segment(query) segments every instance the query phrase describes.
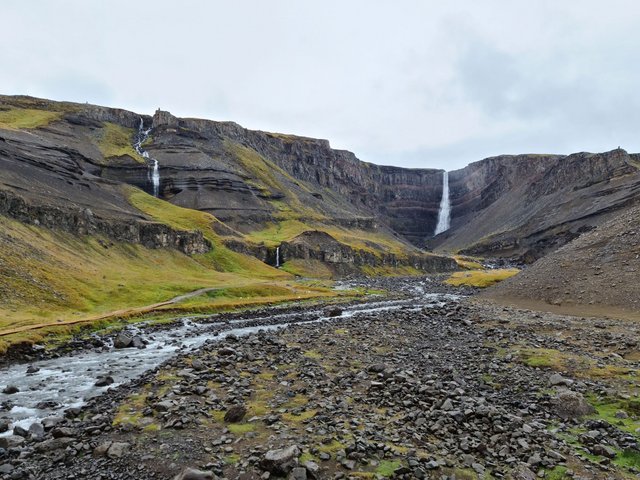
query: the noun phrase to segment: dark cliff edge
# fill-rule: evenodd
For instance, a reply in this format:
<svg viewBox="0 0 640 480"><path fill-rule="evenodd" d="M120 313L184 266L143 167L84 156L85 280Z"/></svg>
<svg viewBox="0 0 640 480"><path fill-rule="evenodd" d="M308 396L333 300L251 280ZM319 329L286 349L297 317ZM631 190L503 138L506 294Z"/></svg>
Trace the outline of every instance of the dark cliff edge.
<svg viewBox="0 0 640 480"><path fill-rule="evenodd" d="M172 248L189 255L206 253L212 249L211 243L205 239L201 231L181 231L173 229L164 224L154 222L99 218L89 208L82 209L64 208L55 206L37 205L32 205L23 199L6 191L0 190L0 214L17 220L23 223L63 231L77 235L100 235L115 241L140 244L148 248Z"/></svg>

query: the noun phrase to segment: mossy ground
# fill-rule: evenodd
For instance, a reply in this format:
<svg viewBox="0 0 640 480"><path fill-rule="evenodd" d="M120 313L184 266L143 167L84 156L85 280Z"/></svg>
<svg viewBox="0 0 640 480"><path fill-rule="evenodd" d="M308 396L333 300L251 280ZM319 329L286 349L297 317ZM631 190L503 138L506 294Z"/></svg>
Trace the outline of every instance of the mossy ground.
<svg viewBox="0 0 640 480"><path fill-rule="evenodd" d="M465 272L456 272L451 275L451 277L444 282L453 286L466 286L482 288L488 287L513 276L520 272L515 268L509 268L507 269L477 270Z"/></svg>
<svg viewBox="0 0 640 480"><path fill-rule="evenodd" d="M146 162L143 157L137 153L133 147L135 131L117 124L109 122L104 122L103 127L100 132L98 142L98 146L105 159L116 157L127 156L140 163Z"/></svg>
<svg viewBox="0 0 640 480"><path fill-rule="evenodd" d="M50 123L61 118L62 112L44 110L28 108L10 108L6 110L0 110L0 128L11 129L32 129L48 125Z"/></svg>

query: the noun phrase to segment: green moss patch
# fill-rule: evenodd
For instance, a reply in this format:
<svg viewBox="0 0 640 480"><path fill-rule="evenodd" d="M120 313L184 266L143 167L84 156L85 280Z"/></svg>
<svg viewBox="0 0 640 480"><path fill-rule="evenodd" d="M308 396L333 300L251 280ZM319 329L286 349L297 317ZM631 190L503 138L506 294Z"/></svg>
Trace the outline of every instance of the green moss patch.
<svg viewBox="0 0 640 480"><path fill-rule="evenodd" d="M11 129L32 129L48 125L52 122L60 119L62 115L61 112L24 108L11 108L7 110L0 110L0 128Z"/></svg>

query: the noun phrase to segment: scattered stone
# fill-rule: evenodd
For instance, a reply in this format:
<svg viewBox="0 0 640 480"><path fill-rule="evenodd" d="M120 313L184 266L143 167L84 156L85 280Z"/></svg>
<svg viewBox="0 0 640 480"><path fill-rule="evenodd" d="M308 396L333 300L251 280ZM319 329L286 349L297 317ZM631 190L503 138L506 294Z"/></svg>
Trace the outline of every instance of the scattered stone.
<svg viewBox="0 0 640 480"><path fill-rule="evenodd" d="M17 393L20 391L18 387L14 385L8 385L3 389L2 393L5 394L9 395Z"/></svg>

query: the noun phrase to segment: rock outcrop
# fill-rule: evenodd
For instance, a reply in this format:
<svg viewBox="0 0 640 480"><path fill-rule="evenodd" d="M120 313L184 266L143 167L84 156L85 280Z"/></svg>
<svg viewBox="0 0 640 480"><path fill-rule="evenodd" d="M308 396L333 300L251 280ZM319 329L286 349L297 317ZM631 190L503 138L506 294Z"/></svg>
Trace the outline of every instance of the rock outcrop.
<svg viewBox="0 0 640 480"><path fill-rule="evenodd" d="M352 248L338 241L329 234L319 231L308 231L281 245L280 250L281 262L290 259L318 260L331 266L342 274L355 271L360 267L397 267L408 266L424 272L438 272L453 271L458 268L456 262L452 259L447 257L431 255L398 255L391 253L380 253L373 251L360 250Z"/></svg>
<svg viewBox="0 0 640 480"><path fill-rule="evenodd" d="M60 230L78 235L96 235L103 236L115 241L140 244L148 248L172 248L189 255L209 252L212 247L211 243L205 239L201 231L182 231L173 229L161 223L139 220L109 219L97 217L88 207L84 210L54 206L41 205L33 206L26 202L23 198L15 196L6 191L0 190L0 214L16 219L24 223Z"/></svg>

